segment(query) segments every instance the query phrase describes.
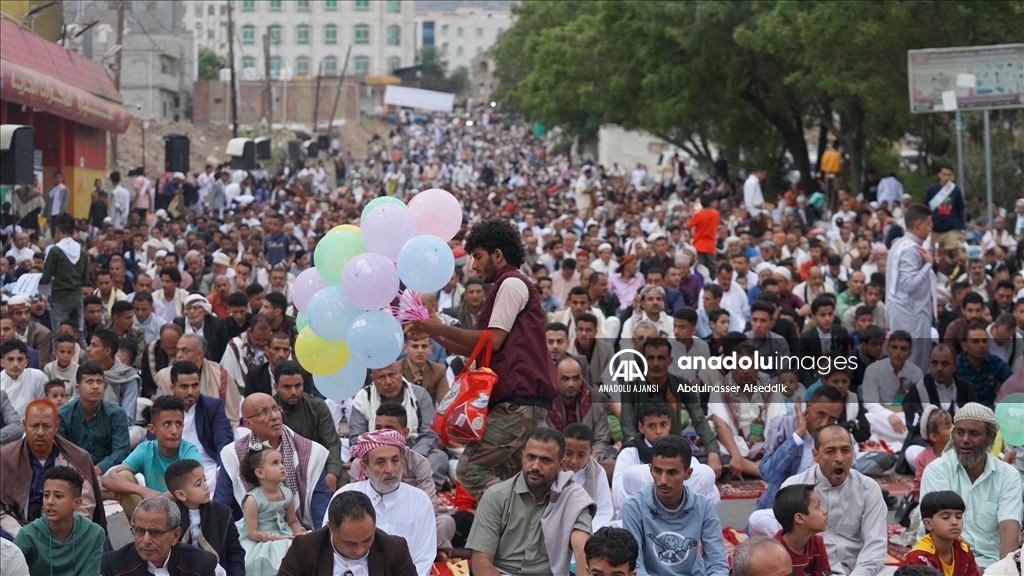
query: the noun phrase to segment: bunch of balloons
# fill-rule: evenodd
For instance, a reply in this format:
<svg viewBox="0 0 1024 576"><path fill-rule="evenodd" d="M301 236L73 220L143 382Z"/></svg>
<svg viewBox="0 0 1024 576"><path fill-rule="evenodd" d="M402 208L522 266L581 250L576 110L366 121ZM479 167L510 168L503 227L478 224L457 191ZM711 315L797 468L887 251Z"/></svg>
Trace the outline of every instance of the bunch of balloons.
<svg viewBox="0 0 1024 576"><path fill-rule="evenodd" d="M338 400L351 398L364 383L366 370L386 367L401 355L404 339L402 325L386 309L398 295L401 281L410 290L421 293L438 291L448 283L454 271L454 255L447 243L460 230L463 214L458 199L442 189L428 189L414 196L408 206L394 197L380 197L369 202L362 212L360 226L340 225L330 231L318 244L314 253L315 267L303 271L295 280L293 294L299 332L295 347L296 360L313 375L317 388L327 397Z"/></svg>

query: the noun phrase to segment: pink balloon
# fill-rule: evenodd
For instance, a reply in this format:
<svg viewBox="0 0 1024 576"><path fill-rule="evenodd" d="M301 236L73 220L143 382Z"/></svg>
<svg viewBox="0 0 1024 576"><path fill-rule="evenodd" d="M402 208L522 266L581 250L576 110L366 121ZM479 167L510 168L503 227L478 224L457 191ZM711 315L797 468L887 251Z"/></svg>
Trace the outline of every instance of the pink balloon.
<svg viewBox="0 0 1024 576"><path fill-rule="evenodd" d="M417 225L417 234L421 235L426 234L439 237L445 241L451 240L460 229L463 218L463 212L459 201L450 193L444 190L435 188L426 190L415 195L410 201L408 207Z"/></svg>
<svg viewBox="0 0 1024 576"><path fill-rule="evenodd" d="M357 308L369 311L379 310L392 302L398 294L399 288L399 275L395 266L388 257L377 253L368 252L355 257L346 264L342 277L342 286L346 298Z"/></svg>
<svg viewBox="0 0 1024 576"><path fill-rule="evenodd" d="M310 267L298 275L294 281L293 290L293 301L297 309L302 313L306 313L306 309L311 298L321 289L330 285L320 275L314 267Z"/></svg>
<svg viewBox="0 0 1024 576"><path fill-rule="evenodd" d="M363 216L361 222L362 240L365 247L368 252L385 255L391 262L397 261L398 254L407 241L417 235L417 224L405 204L379 204Z"/></svg>

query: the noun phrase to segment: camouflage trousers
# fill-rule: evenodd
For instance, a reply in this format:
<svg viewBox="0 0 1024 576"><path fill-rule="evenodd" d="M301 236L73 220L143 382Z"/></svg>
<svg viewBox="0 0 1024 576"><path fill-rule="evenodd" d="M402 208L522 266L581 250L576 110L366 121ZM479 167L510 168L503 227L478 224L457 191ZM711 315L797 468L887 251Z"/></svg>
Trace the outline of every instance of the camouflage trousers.
<svg viewBox="0 0 1024 576"><path fill-rule="evenodd" d="M527 434L535 428L542 425L547 417L548 409L534 406L526 406L503 402L491 408L487 417L482 440L467 445L458 463L456 473L459 481L470 495L479 500L486 489L496 483L512 477L521 470L521 460Z"/></svg>

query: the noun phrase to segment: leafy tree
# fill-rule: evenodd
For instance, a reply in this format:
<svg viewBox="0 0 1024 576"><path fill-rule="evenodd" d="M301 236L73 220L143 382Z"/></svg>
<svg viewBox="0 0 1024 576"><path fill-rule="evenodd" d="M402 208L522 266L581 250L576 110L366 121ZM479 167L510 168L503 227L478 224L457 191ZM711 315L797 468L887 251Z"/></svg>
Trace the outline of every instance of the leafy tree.
<svg viewBox="0 0 1024 576"><path fill-rule="evenodd" d="M463 66L448 74L446 61L443 54L435 48L425 48L418 52L416 61L421 67L420 86L424 89L453 93L458 95L466 93L470 86L469 71Z"/></svg>
<svg viewBox="0 0 1024 576"><path fill-rule="evenodd" d="M219 77L219 70L228 66L226 58L218 56L217 54L204 47L199 49L198 75L200 80L217 80Z"/></svg>

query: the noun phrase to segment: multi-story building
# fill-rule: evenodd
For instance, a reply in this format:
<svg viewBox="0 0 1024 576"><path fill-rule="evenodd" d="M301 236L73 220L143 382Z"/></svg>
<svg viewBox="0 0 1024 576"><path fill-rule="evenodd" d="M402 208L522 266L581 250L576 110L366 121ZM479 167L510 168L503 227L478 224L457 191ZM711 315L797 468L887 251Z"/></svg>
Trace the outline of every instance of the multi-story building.
<svg viewBox="0 0 1024 576"><path fill-rule="evenodd" d="M120 91L125 106L133 116L163 120L172 120L190 117L192 89L196 74L196 66L193 33L184 27L182 12L185 3L132 0L124 0L124 28L122 45L118 50L116 34L119 0L66 0L63 4L67 47L112 70L119 49L121 58ZM76 38L77 33L96 20L95 25Z"/></svg>
<svg viewBox="0 0 1024 576"><path fill-rule="evenodd" d="M427 49L434 48L442 54L447 62L449 72L461 66L470 69L473 58L487 51L496 41L501 32L512 26L512 13L508 10L492 10L476 6L459 6L453 11L437 11L417 12L415 18L418 31L417 39L419 48Z"/></svg>
<svg viewBox="0 0 1024 576"><path fill-rule="evenodd" d="M263 36L267 35L270 55L269 64L271 78L315 77L318 73L324 76L337 76L342 73L348 48L352 47L346 75L385 75L396 69L413 65L415 60L414 2L409 0L237 0L233 2L232 18L235 31L234 59L243 79L259 79L264 77L265 66ZM226 0L188 0L184 2L185 27L201 30L199 44L224 57L228 57Z"/></svg>

